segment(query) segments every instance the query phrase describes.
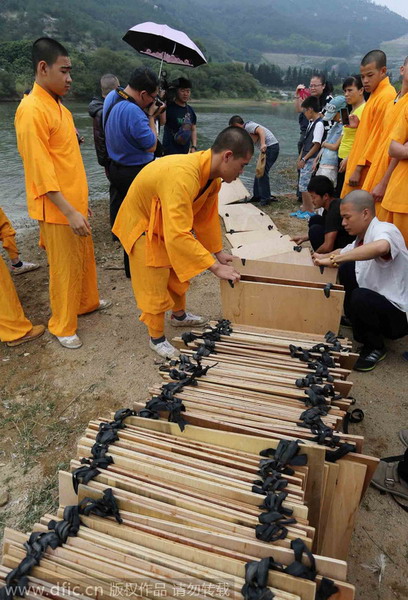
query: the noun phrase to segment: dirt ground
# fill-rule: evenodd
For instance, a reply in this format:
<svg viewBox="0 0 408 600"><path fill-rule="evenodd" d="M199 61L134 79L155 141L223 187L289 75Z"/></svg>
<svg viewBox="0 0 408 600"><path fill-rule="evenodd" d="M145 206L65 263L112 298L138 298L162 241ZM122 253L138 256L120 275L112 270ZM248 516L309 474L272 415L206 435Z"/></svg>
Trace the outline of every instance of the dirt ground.
<svg viewBox="0 0 408 600"><path fill-rule="evenodd" d="M81 317L78 332L84 343L81 349L73 351L63 349L48 332L38 341L12 349L0 344L0 436L0 525L14 527L28 531L40 516L57 505L56 471L66 466L75 454L75 443L90 419L105 416L114 409L132 406L133 402L147 399L148 386L160 380L153 354L148 348L145 328L139 321L130 283L121 269L122 251L110 239L107 205L97 204L92 222L101 296L113 300L113 307L106 311ZM357 585L357 600L408 600L408 515L389 497L370 487L361 506L349 558L349 581ZM407 347L404 341L390 342L388 358L373 372L365 374L353 373L353 392L359 407L365 411L364 423L350 426L350 431L365 437L365 451L379 457L401 454L403 450L397 431L408 426L406 386L407 363L402 360L401 353ZM23 258L41 263L41 269L15 278L16 287L27 314L35 323L46 323L49 316L47 267L45 254L37 245L38 234L35 228L18 234L18 242ZM188 304L190 310L217 318L222 316L218 281L207 271L192 282ZM288 211L296 207L294 200L283 199L268 210L282 233L303 232L306 226L304 222L288 217ZM373 565L381 553L387 558L383 580L362 565ZM169 325L166 332L171 339L174 331ZM344 329L345 336L352 330Z"/></svg>

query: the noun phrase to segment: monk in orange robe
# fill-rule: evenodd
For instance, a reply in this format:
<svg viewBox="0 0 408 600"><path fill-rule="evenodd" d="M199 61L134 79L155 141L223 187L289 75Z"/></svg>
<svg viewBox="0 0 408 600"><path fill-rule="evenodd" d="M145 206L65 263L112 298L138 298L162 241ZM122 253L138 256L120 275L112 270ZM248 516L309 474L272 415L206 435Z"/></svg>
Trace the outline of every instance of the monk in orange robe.
<svg viewBox="0 0 408 600"><path fill-rule="evenodd" d="M245 130L231 126L222 131L216 139L211 149L193 154L168 156L147 165L135 179L120 209L114 224L113 232L120 240L129 257L133 291L141 313L140 320L146 324L150 337L150 347L162 357L173 357L177 351L164 336L165 311L172 310L170 322L175 327L201 325L206 322L202 317L186 312L186 292L191 278L208 269L221 279L238 281L239 275L230 264L233 257L222 250L222 238L218 212L218 194L221 184L221 178L228 183L236 179L253 155L254 147L250 136Z"/></svg>
<svg viewBox="0 0 408 600"><path fill-rule="evenodd" d="M17 346L21 344L39 338L44 332L46 328L42 325L33 325L25 315L12 280L8 269L2 257L0 255L0 342L6 342L8 346Z"/></svg>
<svg viewBox="0 0 408 600"><path fill-rule="evenodd" d="M405 242L408 248L408 104L407 102L391 134L391 142L389 148L389 154L391 158L397 161L396 167L393 171L387 186L385 194L378 212L378 218L380 220L392 223L399 229L404 238Z"/></svg>
<svg viewBox="0 0 408 600"><path fill-rule="evenodd" d="M65 348L78 348L83 344L76 334L78 315L108 307L110 303L99 300L94 253L90 226L88 220L88 189L85 171L71 113L63 105L60 98L68 93L71 83L71 62L64 47L52 38L41 38L33 44L32 54L35 71L35 82L31 93L22 100L16 112L15 123L18 147L24 166L27 200L29 216L39 221L40 231L40 243L47 252L50 276L50 300L52 313L48 326L49 330Z"/></svg>
<svg viewBox="0 0 408 600"><path fill-rule="evenodd" d="M396 124L399 120L400 116L408 105L408 56L400 68L402 80L401 90L393 102L388 104L385 112L382 136L381 140L369 169L362 188L372 194L376 203L376 214L379 215L382 200L384 196L390 178L399 160L389 157L389 149L392 139L392 133Z"/></svg>
<svg viewBox="0 0 408 600"><path fill-rule="evenodd" d="M350 126L358 126L354 143L348 159L345 177L345 182L341 194L342 198L354 189L359 189L364 185L364 181L381 139L385 111L387 106L396 97L396 90L390 83L386 73L386 55L380 50L374 50L365 55L361 62L360 70L365 91L371 93L367 102L360 123L357 117L350 115Z"/></svg>

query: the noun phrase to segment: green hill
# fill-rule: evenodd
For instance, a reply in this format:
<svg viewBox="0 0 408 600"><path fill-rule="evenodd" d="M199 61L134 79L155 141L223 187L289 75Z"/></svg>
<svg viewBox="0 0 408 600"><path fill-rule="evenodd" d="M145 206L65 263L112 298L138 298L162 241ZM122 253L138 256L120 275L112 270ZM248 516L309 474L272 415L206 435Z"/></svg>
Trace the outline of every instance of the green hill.
<svg viewBox="0 0 408 600"><path fill-rule="evenodd" d="M297 53L346 57L359 53L363 53L385 41L394 39L408 33L408 20L368 0L339 0L330 4L325 0L314 0L311 4L300 0L168 0L70 0L64 3L58 3L53 0L2 0L0 19L0 33L2 41L11 41L35 38L44 34L56 37L66 43L72 42L79 50L95 49L104 46L114 50L124 46L120 39L127 29L136 23L150 20L167 24L185 31L193 38L199 40L213 60L222 61L228 60L257 61L264 52Z"/></svg>

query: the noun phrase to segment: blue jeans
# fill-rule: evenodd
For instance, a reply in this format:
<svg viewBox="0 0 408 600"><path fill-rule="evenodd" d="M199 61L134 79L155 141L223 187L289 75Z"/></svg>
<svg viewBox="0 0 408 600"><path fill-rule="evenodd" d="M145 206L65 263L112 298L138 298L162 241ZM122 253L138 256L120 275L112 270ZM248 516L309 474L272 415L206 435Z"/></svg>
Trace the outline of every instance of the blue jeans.
<svg viewBox="0 0 408 600"><path fill-rule="evenodd" d="M263 176L254 180L253 193L254 197L258 198L262 201L269 201L271 195L269 177L269 172L271 168L276 161L278 157L279 153L279 144L274 144L267 147L266 154L266 162L264 174Z"/></svg>

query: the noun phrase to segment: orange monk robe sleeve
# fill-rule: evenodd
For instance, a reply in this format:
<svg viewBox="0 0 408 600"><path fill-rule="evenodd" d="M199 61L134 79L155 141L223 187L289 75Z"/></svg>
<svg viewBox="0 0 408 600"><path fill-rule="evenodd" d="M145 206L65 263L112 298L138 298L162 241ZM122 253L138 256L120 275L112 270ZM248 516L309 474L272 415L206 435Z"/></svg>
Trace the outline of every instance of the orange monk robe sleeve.
<svg viewBox="0 0 408 600"><path fill-rule="evenodd" d="M35 190L35 197L43 196L51 191L60 191L60 187L58 181L55 171L53 161L48 149L50 141L50 129L45 114L36 107L34 107L30 110L25 110L22 115L16 118L17 140L19 152L23 160L27 180L33 183Z"/></svg>
<svg viewBox="0 0 408 600"><path fill-rule="evenodd" d="M207 249L194 236L192 232L194 225L193 202L199 192L199 182L194 173L181 170L178 174L175 169L172 174L172 179L165 178L159 183L158 188L161 207L163 227L163 235L167 253L172 267L181 282L187 281L207 269L215 263L215 259Z"/></svg>
<svg viewBox="0 0 408 600"><path fill-rule="evenodd" d="M365 165L367 162L372 163L379 145L381 145L383 129L383 122L388 101L382 103L373 117L370 133L368 136L367 142L364 147L363 151L358 162L359 165Z"/></svg>
<svg viewBox="0 0 408 600"><path fill-rule="evenodd" d="M0 210L0 240L3 241L8 237L12 237L16 235L16 232L2 209L1 207Z"/></svg>
<svg viewBox="0 0 408 600"><path fill-rule="evenodd" d="M212 184L212 189L205 202L202 208L194 215L194 231L198 240L209 252L214 253L221 251L223 246L219 215L218 212L218 194L222 183L218 181Z"/></svg>

